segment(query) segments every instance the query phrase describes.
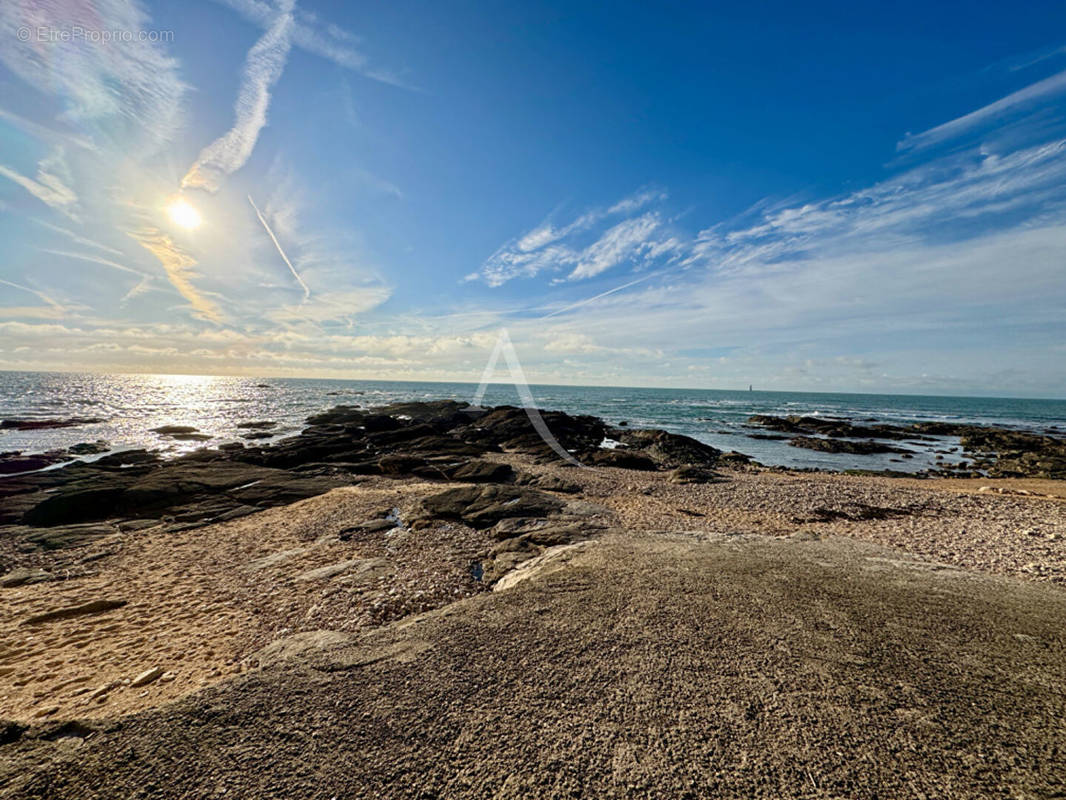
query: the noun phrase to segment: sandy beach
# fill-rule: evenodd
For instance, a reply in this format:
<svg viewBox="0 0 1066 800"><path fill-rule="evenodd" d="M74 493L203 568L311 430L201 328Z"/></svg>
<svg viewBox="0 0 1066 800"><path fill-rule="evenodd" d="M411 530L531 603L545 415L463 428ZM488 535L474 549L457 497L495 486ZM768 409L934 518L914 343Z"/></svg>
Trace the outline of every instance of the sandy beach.
<svg viewBox="0 0 1066 800"><path fill-rule="evenodd" d="M575 468L547 458L526 444L476 456L475 481L358 473L344 486L224 521L119 523L75 546L46 549L13 545L30 527L8 527L7 553L23 562L1 581L0 719L0 791L5 796L470 797L659 796L1050 796L1064 787L1060 753L1066 741L1066 493L1061 482L1035 479L905 479L768 470L741 463ZM684 442L644 448L660 459Z"/></svg>

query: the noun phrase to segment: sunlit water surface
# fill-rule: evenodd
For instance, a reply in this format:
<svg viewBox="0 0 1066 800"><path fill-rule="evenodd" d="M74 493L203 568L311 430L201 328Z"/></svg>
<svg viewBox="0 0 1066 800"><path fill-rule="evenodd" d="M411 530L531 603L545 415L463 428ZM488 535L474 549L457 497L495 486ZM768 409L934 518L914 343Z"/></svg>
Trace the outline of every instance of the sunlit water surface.
<svg viewBox="0 0 1066 800"><path fill-rule="evenodd" d="M175 454L204 446L201 442L177 442L151 429L167 425L189 425L211 438L207 445L240 440L240 422L264 420L277 421L276 437L298 433L308 415L339 404L374 406L397 401L443 399L472 400L476 386L467 384L247 378L171 375L100 375L21 372L0 372L0 415L1 419L90 417L105 420L95 424L39 432L0 431L0 451L38 452L103 439L114 449L147 448ZM910 445L916 456L905 461L891 455L830 454L796 448L782 441L752 439L746 421L751 414L806 414L848 418L856 422L904 424L913 421L936 420L985 424L1039 431L1066 427L1066 401L1053 400L626 388L533 386L533 395L541 408L596 415L614 424L625 421L634 427L655 427L689 435L721 449L741 451L764 463L796 467L920 470L933 464L936 453L958 445L951 439ZM484 402L488 405L520 403L514 386L500 384L489 387ZM941 455L945 461L958 460L958 454Z"/></svg>

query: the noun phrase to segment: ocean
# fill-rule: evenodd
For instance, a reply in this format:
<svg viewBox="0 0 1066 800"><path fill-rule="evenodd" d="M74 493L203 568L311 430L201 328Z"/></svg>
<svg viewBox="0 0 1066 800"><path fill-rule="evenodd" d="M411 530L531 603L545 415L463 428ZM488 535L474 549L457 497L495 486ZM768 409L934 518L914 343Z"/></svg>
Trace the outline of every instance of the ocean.
<svg viewBox="0 0 1066 800"><path fill-rule="evenodd" d="M188 425L211 437L209 446L240 440L239 422L269 420L279 423L273 431L278 438L299 432L307 415L340 404L374 406L397 401L448 399L471 401L477 386L463 383L280 379L170 375L114 375L0 371L0 419L92 417L104 420L95 424L41 431L0 430L0 451L42 452L88 441L106 440L113 451L143 447L178 454L205 445L198 442L176 442L151 430L164 425ZM750 438L750 434L764 432L745 425L752 414L842 417L857 422L901 424L929 420L982 424L1039 432L1066 427L1066 400L709 390L555 386L535 385L531 389L539 408L595 415L611 423L664 429L690 436L726 451L740 451L765 464L800 468L896 470L913 472L961 459L957 441L947 436L934 443L902 443L913 450L914 458L904 460L893 454L864 455L826 453L793 447L785 441ZM484 405L521 404L515 388L508 384L493 384L485 394Z"/></svg>

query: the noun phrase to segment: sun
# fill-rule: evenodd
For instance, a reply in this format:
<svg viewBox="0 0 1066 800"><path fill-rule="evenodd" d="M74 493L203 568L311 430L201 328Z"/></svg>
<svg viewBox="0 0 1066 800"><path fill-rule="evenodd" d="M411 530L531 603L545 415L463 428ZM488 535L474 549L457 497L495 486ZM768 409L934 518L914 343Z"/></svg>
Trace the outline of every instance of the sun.
<svg viewBox="0 0 1066 800"><path fill-rule="evenodd" d="M190 230L194 229L200 226L202 222L202 218L199 212L190 204L182 198L177 198L170 203L166 209L168 216L173 223L183 228Z"/></svg>

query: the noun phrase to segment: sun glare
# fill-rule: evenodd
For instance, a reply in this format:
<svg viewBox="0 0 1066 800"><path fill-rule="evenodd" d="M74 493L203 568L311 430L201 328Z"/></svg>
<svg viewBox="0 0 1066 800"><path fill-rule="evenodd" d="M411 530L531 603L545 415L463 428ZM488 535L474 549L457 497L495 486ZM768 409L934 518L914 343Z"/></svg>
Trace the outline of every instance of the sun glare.
<svg viewBox="0 0 1066 800"><path fill-rule="evenodd" d="M173 223L183 228L191 230L199 227L202 222L202 218L199 212L190 204L185 199L177 198L166 209L169 217Z"/></svg>

